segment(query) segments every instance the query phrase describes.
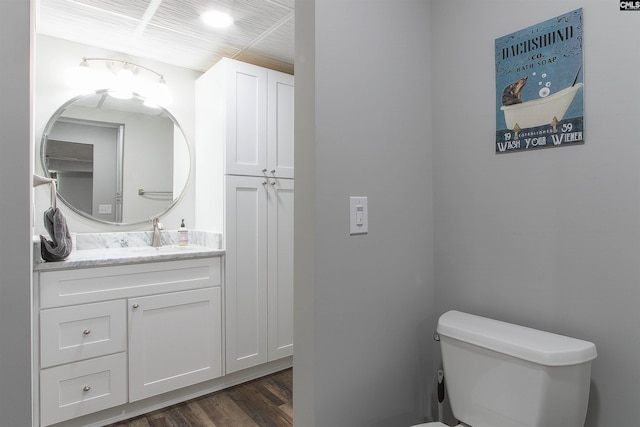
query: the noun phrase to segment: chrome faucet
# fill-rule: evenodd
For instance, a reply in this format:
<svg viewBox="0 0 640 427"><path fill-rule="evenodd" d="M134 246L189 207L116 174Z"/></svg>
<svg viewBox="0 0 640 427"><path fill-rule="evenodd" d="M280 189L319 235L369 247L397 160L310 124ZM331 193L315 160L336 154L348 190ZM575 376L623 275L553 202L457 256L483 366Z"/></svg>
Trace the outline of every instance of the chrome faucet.
<svg viewBox="0 0 640 427"><path fill-rule="evenodd" d="M161 247L162 245L160 231L163 227L161 223L159 222L159 218L155 216L152 220L153 224L153 235L152 246L155 247Z"/></svg>

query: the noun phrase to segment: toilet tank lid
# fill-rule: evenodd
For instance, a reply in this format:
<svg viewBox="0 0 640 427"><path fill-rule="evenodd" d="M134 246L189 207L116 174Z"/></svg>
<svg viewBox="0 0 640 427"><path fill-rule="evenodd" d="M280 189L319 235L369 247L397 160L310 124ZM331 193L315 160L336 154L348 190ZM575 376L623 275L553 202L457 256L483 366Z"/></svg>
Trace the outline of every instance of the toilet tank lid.
<svg viewBox="0 0 640 427"><path fill-rule="evenodd" d="M549 366L562 366L578 364L593 360L598 355L594 343L564 336L474 315L457 311L450 311L443 314L439 319L437 329L438 334L481 347L539 364Z"/></svg>

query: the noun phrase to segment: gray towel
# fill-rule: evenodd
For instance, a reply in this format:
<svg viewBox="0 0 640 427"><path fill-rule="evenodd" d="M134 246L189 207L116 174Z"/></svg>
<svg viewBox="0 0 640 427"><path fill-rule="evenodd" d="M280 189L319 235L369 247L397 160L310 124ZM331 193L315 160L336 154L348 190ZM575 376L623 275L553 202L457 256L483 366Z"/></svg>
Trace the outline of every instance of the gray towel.
<svg viewBox="0 0 640 427"><path fill-rule="evenodd" d="M46 261L60 261L66 259L72 251L72 242L70 233L68 229L66 221L60 210L52 207L46 210L44 214L44 223L45 227L52 239L51 241L47 240L44 236L40 235L41 245L41 256Z"/></svg>

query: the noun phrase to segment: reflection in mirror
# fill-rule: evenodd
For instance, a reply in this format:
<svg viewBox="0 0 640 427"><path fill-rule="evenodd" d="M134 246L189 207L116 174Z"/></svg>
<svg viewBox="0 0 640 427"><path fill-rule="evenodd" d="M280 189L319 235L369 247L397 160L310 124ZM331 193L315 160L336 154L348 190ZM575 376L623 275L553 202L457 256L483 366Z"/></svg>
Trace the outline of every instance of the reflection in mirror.
<svg viewBox="0 0 640 427"><path fill-rule="evenodd" d="M142 97L125 100L116 99L101 91L93 94L74 98L61 107L50 120L44 131L41 148L41 158L45 172L49 176L57 179L58 197L75 212L99 222L117 224L137 224L163 214L179 200L188 182L191 160L188 145L179 125L166 110L144 106Z"/></svg>
<svg viewBox="0 0 640 427"><path fill-rule="evenodd" d="M45 167L51 177L57 179L57 188L61 197L77 209L91 215L98 213L103 221L122 223L122 137L125 126L118 124L61 117L53 123L49 132L45 154Z"/></svg>

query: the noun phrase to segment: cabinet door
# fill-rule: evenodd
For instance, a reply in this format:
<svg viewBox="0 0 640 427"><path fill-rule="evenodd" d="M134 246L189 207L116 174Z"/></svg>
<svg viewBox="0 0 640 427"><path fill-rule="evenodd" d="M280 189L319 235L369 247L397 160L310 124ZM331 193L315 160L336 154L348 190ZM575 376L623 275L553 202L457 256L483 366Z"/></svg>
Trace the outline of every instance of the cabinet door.
<svg viewBox="0 0 640 427"><path fill-rule="evenodd" d="M276 71L269 70L268 78L267 111L267 128L268 132L267 145L267 162L268 176L294 178L294 76Z"/></svg>
<svg viewBox="0 0 640 427"><path fill-rule="evenodd" d="M268 332L268 356L269 362L293 354L293 217L294 185L292 179L271 179L276 185L271 185L268 194Z"/></svg>
<svg viewBox="0 0 640 427"><path fill-rule="evenodd" d="M267 221L266 202L268 182L266 178L234 176L226 176L225 196L226 216L225 306L226 312L226 372L229 373L267 362Z"/></svg>
<svg viewBox="0 0 640 427"><path fill-rule="evenodd" d="M134 401L221 376L221 296L219 287L209 288L128 299L129 319L129 401Z"/></svg>
<svg viewBox="0 0 640 427"><path fill-rule="evenodd" d="M266 123L267 69L237 61L228 61L228 66L226 79L227 91L226 144L225 165L227 174L242 175L262 175L267 166L266 161Z"/></svg>

